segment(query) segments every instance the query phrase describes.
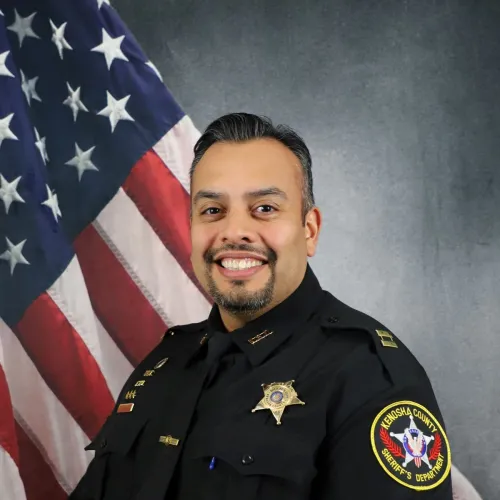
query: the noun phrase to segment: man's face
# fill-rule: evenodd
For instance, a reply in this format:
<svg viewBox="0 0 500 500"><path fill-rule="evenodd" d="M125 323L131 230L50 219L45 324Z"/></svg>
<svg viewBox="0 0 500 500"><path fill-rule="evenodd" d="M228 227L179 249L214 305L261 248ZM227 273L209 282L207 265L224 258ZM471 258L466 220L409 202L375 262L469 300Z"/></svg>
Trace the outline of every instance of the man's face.
<svg viewBox="0 0 500 500"><path fill-rule="evenodd" d="M270 139L259 139L243 143L217 143L209 148L196 167L192 183L192 217L191 228L192 250L191 260L198 280L220 308L235 316L249 318L260 315L285 299L299 286L304 274L308 256L314 255L320 223L319 211L313 209L307 216L304 225L302 214L302 171L298 158L280 142Z"/></svg>

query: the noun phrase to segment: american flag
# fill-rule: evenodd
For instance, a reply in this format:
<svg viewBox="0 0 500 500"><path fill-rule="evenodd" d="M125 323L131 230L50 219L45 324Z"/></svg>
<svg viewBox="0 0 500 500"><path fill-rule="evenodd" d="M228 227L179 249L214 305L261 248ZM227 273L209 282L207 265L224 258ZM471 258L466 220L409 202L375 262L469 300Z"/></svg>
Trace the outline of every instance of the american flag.
<svg viewBox="0 0 500 500"><path fill-rule="evenodd" d="M2 500L57 500L66 498L79 481L93 455L83 450L106 419L125 380L141 359L155 346L168 326L205 319L211 305L195 280L190 264L188 172L198 131L166 89L161 76L107 0L0 0L0 496Z"/></svg>

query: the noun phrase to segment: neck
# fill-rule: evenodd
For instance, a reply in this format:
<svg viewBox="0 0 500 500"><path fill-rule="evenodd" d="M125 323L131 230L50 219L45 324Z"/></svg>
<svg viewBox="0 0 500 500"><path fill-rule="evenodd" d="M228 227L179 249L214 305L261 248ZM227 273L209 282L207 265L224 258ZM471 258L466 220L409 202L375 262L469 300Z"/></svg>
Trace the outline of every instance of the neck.
<svg viewBox="0 0 500 500"><path fill-rule="evenodd" d="M251 321L256 319L261 316L274 307L275 304L271 304L265 308L259 310L246 313L242 313L236 314L219 307L219 311L222 322L227 331L227 332L231 332L244 326Z"/></svg>

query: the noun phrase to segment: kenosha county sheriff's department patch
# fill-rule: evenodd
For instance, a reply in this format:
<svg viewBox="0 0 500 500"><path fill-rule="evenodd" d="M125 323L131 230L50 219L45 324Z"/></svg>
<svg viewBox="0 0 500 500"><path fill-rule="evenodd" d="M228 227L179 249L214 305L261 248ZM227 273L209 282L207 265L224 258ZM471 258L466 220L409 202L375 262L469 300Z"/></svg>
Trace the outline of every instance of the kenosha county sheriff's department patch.
<svg viewBox="0 0 500 500"><path fill-rule="evenodd" d="M397 482L409 488L417 490L428 490L436 487L442 483L449 474L451 466L449 442L442 427L435 417L424 407L417 403L409 401L399 401L384 408L376 417L371 428L371 441L373 450L377 459L386 473Z"/></svg>

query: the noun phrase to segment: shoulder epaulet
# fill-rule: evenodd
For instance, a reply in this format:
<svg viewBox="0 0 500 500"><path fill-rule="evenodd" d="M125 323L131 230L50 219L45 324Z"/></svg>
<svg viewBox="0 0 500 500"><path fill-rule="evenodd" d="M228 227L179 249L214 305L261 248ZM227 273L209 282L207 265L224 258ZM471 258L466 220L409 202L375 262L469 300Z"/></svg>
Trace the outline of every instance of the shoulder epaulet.
<svg viewBox="0 0 500 500"><path fill-rule="evenodd" d="M393 380L414 376L415 370L420 371L424 369L401 340L388 328L372 317L345 304L327 292L329 296L322 310L321 324L325 329L335 332L364 331L367 336L377 355Z"/></svg>
<svg viewBox="0 0 500 500"><path fill-rule="evenodd" d="M176 334L197 333L201 331L206 328L207 324L207 320L205 320L200 322L183 325L177 325L169 328L161 337L160 342L164 340L168 336L172 336Z"/></svg>

